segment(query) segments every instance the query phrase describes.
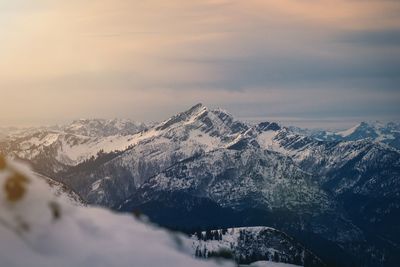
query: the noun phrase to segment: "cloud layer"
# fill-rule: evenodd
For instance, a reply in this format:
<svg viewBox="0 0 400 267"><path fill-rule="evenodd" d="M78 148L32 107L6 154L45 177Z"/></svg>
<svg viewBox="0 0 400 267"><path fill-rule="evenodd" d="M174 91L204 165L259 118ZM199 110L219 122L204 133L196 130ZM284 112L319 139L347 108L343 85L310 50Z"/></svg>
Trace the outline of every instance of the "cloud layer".
<svg viewBox="0 0 400 267"><path fill-rule="evenodd" d="M159 120L200 100L208 105L225 107L239 117L266 118L272 117L289 118L302 118L322 120L396 119L400 113L400 5L398 1L328 0L311 1L284 0L280 1L254 0L243 1L227 0L188 1L180 0L165 1L157 0L141 1L107 0L86 1L44 0L34 4L29 0L0 1L0 59L0 91L5 100L0 107L0 124L18 124L49 123L81 117L128 117L140 120Z"/></svg>

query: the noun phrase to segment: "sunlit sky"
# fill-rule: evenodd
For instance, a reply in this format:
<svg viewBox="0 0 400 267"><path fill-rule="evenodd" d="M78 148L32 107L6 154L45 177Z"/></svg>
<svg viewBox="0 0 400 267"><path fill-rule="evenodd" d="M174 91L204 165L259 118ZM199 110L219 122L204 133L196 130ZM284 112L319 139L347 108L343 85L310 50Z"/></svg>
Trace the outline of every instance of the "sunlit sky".
<svg viewBox="0 0 400 267"><path fill-rule="evenodd" d="M190 0L149 1L115 0L0 0L0 125L28 125L60 123L79 118L128 118L140 121L159 121L200 101L211 108L220 107L228 110L238 118L249 120L276 120L308 127L345 127L361 120L400 120L400 1L378 0Z"/></svg>

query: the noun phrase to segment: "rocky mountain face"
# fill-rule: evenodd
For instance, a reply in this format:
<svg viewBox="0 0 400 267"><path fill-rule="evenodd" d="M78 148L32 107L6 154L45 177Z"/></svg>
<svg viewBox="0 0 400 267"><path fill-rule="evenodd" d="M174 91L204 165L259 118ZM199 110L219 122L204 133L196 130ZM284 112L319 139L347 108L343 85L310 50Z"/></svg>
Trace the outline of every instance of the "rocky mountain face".
<svg viewBox="0 0 400 267"><path fill-rule="evenodd" d="M319 187L333 195L336 200L340 202L355 224L369 233L367 238L383 239L389 243L399 243L400 228L393 225L393 221L400 218L399 206L400 200L400 186L398 178L400 174L400 158L398 150L382 143L364 139L353 141L319 141L309 137L296 134L284 129L278 131L263 133L250 137L258 140L260 144L264 143L266 149L277 151L292 158L301 169L318 176Z"/></svg>
<svg viewBox="0 0 400 267"><path fill-rule="evenodd" d="M29 160L36 170L68 185L90 204L103 205L121 211L140 210L157 223L182 230L198 227L212 228L265 225L281 230L295 237L323 259L328 265L351 266L397 266L400 243L400 228L396 222L400 220L400 194L399 190L400 152L386 143L368 138L353 140L322 140L270 122L251 125L239 121L221 109L211 110L199 104L145 130L116 135L100 134L95 131L81 130L79 123L63 130L49 130L28 137L20 135L0 144L1 151L12 156ZM83 122L83 129L92 123Z"/></svg>

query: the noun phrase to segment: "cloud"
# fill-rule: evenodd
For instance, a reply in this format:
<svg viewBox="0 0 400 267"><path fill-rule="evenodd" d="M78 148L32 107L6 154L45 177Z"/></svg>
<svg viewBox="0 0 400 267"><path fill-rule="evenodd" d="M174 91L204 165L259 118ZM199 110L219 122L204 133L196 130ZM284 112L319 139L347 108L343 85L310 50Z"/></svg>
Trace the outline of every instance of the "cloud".
<svg viewBox="0 0 400 267"><path fill-rule="evenodd" d="M386 30L382 30L378 31L374 30L370 30L356 31L344 34L341 39L342 41L356 44L366 46L364 45L382 46L386 47L391 46L396 47L400 49L400 29L388 29Z"/></svg>
<svg viewBox="0 0 400 267"><path fill-rule="evenodd" d="M44 121L90 116L121 116L144 120L163 119L165 113L174 112L191 104L201 101L215 105L219 104L231 109L239 116L253 116L266 113L289 116L295 114L351 117L365 115L386 117L398 115L400 68L398 29L400 25L400 5L398 1L321 0L317 1L301 0L264 1L258 0L240 1L230 0L185 1L181 0L163 1L159 0L139 1L106 0L86 1L41 1L37 6L26 0L0 1L0 26L3 30L0 41L0 93L13 100L0 107L0 123L10 123L25 120ZM320 101L325 94L329 96L328 101ZM263 102L272 108L265 109Z"/></svg>

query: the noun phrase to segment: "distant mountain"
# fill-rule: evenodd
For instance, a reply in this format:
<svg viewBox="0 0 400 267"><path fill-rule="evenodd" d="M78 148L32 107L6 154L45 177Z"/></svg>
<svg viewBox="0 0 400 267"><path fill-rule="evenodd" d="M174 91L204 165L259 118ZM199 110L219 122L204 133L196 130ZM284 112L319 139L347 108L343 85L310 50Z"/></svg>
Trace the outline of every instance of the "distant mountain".
<svg viewBox="0 0 400 267"><path fill-rule="evenodd" d="M124 150L131 145L131 136L146 129L145 125L141 123L137 123L126 120L110 120L95 119L91 120L78 120L70 124L58 126L21 129L16 128L7 130L0 141L0 153L4 154L17 159L28 160L38 172L52 177L56 173L78 164L93 157L97 157L99 153L108 153L110 152Z"/></svg>
<svg viewBox="0 0 400 267"><path fill-rule="evenodd" d="M346 130L340 131L311 130L297 128L295 127L290 127L290 129L298 133L308 135L318 140L327 141L356 141L360 140L369 139L377 142L381 142L398 149L400 149L400 123L388 122L390 123L383 123L377 121L373 122L362 122Z"/></svg>
<svg viewBox="0 0 400 267"><path fill-rule="evenodd" d="M299 240L324 260L328 265L351 266L397 266L400 259L400 227L396 222L400 220L400 151L377 137L342 140L353 135L357 130L341 133L341 139L320 139L307 132L281 126L273 122L262 122L254 126L237 120L225 110L208 108L198 104L162 122L135 133L110 135L100 133L96 130L80 130L98 123L76 122L70 128L38 130L31 134L18 134L0 143L0 149L10 156L27 160L32 164L36 171L59 181L68 186L90 204L106 206L121 211L139 210L147 215L156 223L183 230L204 227L211 229L245 226L270 226L283 231ZM116 129L115 123L111 123L111 128Z"/></svg>
<svg viewBox="0 0 400 267"><path fill-rule="evenodd" d="M86 136L93 137L103 137L121 135L123 136L130 135L140 132L147 129L147 126L143 123L134 122L129 120L123 119L113 119L109 120L99 119L82 119L74 121L70 124L61 127L61 130L65 132L70 134Z"/></svg>

